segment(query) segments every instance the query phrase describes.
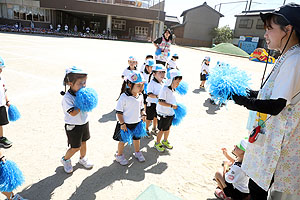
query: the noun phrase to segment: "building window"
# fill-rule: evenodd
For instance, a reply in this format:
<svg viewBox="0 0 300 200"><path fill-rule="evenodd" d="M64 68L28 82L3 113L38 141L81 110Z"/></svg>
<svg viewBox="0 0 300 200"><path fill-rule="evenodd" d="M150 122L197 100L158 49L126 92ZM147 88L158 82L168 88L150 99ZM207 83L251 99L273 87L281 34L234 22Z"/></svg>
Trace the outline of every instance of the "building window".
<svg viewBox="0 0 300 200"><path fill-rule="evenodd" d="M256 29L264 29L264 22L260 19L257 20Z"/></svg>
<svg viewBox="0 0 300 200"><path fill-rule="evenodd" d="M148 34L148 27L145 27L135 26L135 35L142 35L147 36Z"/></svg>
<svg viewBox="0 0 300 200"><path fill-rule="evenodd" d="M251 29L252 28L253 20L251 19L241 19L239 24L239 28L244 28Z"/></svg>
<svg viewBox="0 0 300 200"><path fill-rule="evenodd" d="M118 30L125 31L126 29L126 20L112 19L112 30Z"/></svg>

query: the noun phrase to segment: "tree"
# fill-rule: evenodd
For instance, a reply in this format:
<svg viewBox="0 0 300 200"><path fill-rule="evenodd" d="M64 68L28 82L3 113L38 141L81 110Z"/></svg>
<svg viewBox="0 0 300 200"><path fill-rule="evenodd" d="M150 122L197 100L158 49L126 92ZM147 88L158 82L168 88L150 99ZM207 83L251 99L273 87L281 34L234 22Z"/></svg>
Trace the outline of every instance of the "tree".
<svg viewBox="0 0 300 200"><path fill-rule="evenodd" d="M231 41L233 38L233 32L227 24L226 26L219 28L214 28L211 33L213 37L213 40L215 44L224 43L232 42Z"/></svg>

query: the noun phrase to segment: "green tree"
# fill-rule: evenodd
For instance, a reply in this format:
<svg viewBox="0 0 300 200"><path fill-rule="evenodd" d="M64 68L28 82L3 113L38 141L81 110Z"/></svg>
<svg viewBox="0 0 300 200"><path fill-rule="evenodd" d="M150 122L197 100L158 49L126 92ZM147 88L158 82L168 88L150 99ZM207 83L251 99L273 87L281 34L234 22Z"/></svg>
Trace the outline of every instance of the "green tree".
<svg viewBox="0 0 300 200"><path fill-rule="evenodd" d="M211 33L213 37L214 44L226 43L231 42L231 41L233 38L233 32L227 24L226 26L219 28L214 28Z"/></svg>

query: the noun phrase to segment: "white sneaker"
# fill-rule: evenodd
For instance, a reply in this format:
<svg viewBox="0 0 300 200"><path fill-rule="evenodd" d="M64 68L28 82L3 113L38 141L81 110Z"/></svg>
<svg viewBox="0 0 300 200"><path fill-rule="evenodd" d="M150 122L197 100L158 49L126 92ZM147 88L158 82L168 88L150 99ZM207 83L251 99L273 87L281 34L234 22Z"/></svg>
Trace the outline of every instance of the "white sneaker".
<svg viewBox="0 0 300 200"><path fill-rule="evenodd" d="M145 160L145 159L142 153L139 151L140 152L135 152L134 154L135 158L137 158L139 162L144 162Z"/></svg>
<svg viewBox="0 0 300 200"><path fill-rule="evenodd" d="M69 160L65 160L64 157L62 157L61 162L62 163L64 167L64 171L67 173L72 173L73 171L73 167L71 163L71 162L70 158Z"/></svg>
<svg viewBox="0 0 300 200"><path fill-rule="evenodd" d="M26 199L25 199L21 196L19 194L15 194L13 198L11 199L14 200L28 200Z"/></svg>
<svg viewBox="0 0 300 200"><path fill-rule="evenodd" d="M85 168L89 169L93 167L95 165L93 163L89 162L86 156L84 158L80 159L79 158L79 163L85 167Z"/></svg>
<svg viewBox="0 0 300 200"><path fill-rule="evenodd" d="M115 155L116 161L122 165L123 165L123 166L128 164L128 160L125 158L124 154L123 154L119 156L116 154Z"/></svg>

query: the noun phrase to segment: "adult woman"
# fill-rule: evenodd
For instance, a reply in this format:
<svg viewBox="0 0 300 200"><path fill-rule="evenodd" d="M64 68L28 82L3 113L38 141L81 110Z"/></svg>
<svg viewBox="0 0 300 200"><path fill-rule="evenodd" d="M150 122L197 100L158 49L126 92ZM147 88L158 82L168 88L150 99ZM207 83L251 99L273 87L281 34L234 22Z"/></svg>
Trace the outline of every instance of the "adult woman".
<svg viewBox="0 0 300 200"><path fill-rule="evenodd" d="M166 62L167 62L170 50L170 48L172 41L172 35L170 29L166 29L161 37L155 40L153 43L156 48L155 56L156 62L156 64L163 64L165 67Z"/></svg>
<svg viewBox="0 0 300 200"><path fill-rule="evenodd" d="M265 37L269 49L276 49L280 51L281 55L274 65L273 69L262 85L260 91L248 91L249 95L245 97L234 95L233 99L236 103L256 112L250 112L248 123L254 128L252 133L258 133L258 137L250 137L243 163L242 168L250 178L249 187L251 199L255 200L274 199L278 200L289 199L300 199L300 135L300 100L299 102L300 83L300 5L296 4L288 4L281 7L276 11L264 14L261 13L261 18L264 22L266 30ZM269 197L267 191L270 190Z"/></svg>

